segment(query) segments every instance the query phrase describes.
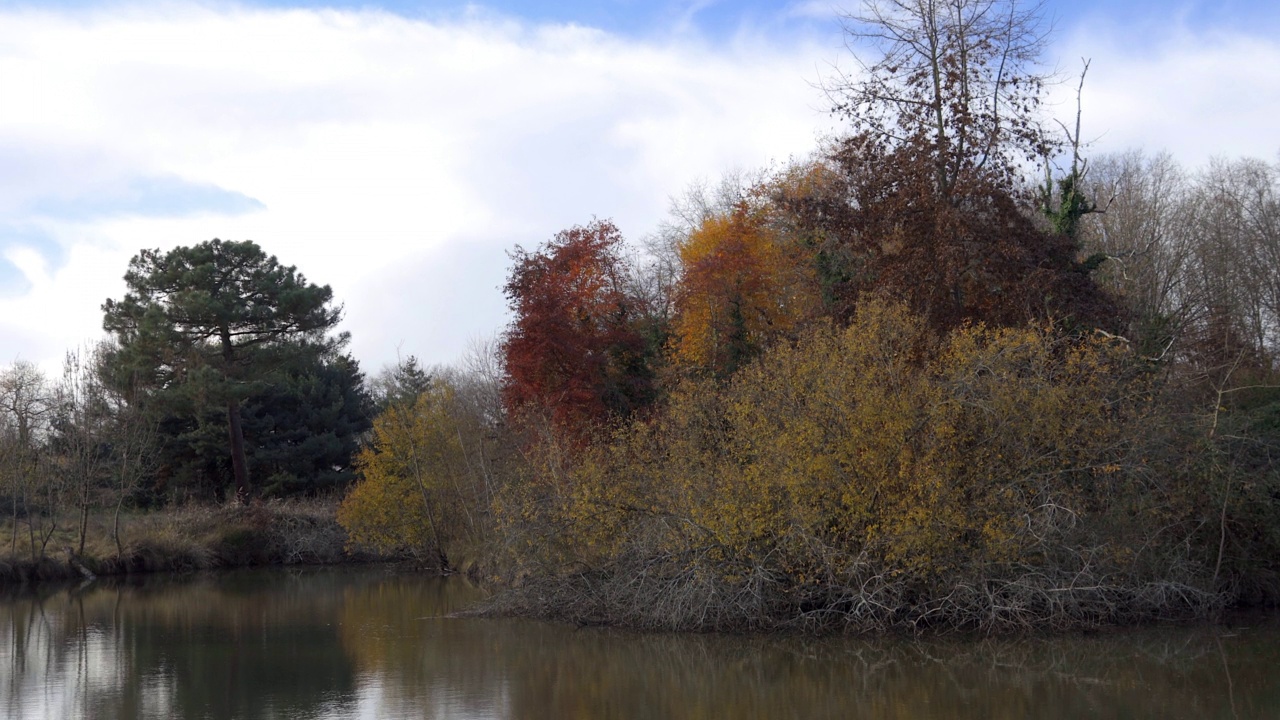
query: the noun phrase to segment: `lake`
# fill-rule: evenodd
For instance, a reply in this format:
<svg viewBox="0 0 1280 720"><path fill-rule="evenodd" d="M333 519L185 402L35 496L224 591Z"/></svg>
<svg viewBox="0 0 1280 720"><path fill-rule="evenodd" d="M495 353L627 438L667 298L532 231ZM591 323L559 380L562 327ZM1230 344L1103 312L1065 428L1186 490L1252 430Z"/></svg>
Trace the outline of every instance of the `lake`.
<svg viewBox="0 0 1280 720"><path fill-rule="evenodd" d="M443 718L562 719L619 718L1280 718L1280 622L1273 616L1238 618L1221 626L1144 628L1065 637L1000 639L880 639L650 635L524 621L445 617L482 597L478 590L459 579L442 580L381 568L238 571L213 575L102 580L87 585L0 591L0 718L237 718L248 719Z"/></svg>

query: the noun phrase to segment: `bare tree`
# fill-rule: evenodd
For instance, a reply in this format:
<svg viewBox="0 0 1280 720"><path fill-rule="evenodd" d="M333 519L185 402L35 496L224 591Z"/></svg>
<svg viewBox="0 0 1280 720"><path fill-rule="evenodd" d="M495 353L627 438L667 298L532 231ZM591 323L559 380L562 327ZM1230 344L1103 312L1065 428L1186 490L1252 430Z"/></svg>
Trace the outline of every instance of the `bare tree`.
<svg viewBox="0 0 1280 720"><path fill-rule="evenodd" d="M1135 325L1128 336L1142 343L1145 356L1164 357L1198 310L1187 275L1193 252L1188 205L1191 183L1185 172L1168 153L1149 156L1135 150L1123 154L1097 157L1090 164L1090 194L1105 206L1105 211L1089 214L1080 226L1082 250L1087 254L1100 253L1108 259L1099 269L1097 276L1133 310Z"/></svg>
<svg viewBox="0 0 1280 720"><path fill-rule="evenodd" d="M1193 200L1193 228L1197 238L1195 263L1196 279L1206 300L1205 315L1208 320L1221 323L1229 316L1232 333L1238 334L1258 363L1270 366L1280 351L1280 283L1276 270L1280 262L1280 170L1253 158L1234 161L1214 160L1199 180Z"/></svg>
<svg viewBox="0 0 1280 720"><path fill-rule="evenodd" d="M56 529L56 516L48 523L36 507L37 495L51 491L45 458L40 448L47 435L48 423L53 404L47 380L39 368L30 362L18 361L0 373L0 422L4 430L5 461L3 471L11 501L12 523L11 552L16 554L19 520L26 516L31 553L34 561L37 546L42 547L51 533L50 524Z"/></svg>
<svg viewBox="0 0 1280 720"><path fill-rule="evenodd" d="M115 502L112 521L112 538L116 547L118 560L123 554L120 526L121 512L130 495L143 482L156 463L157 422L143 407L143 392L136 378L121 378L123 382L107 393L107 410L110 415L109 437L115 481ZM100 376L106 373L105 359L109 354L108 345L99 346L98 359L100 364L96 369Z"/></svg>
<svg viewBox="0 0 1280 720"><path fill-rule="evenodd" d="M1047 35L1040 2L1028 3L1015 0L863 0L860 10L845 16L846 42L858 65L856 72L839 74L824 86L836 112L852 120L856 134L865 134L886 148L929 148L937 192L946 197L966 173L989 171L1008 179L1016 176L1019 161L1036 161L1048 155L1053 143L1035 116L1048 78L1037 66Z"/></svg>
<svg viewBox="0 0 1280 720"><path fill-rule="evenodd" d="M1091 168L1092 194L1106 202L1106 212L1091 215L1081 228L1085 251L1105 253L1109 260L1099 276L1135 311L1134 337L1142 342L1148 356L1180 360L1183 370L1218 388L1229 374L1247 378L1250 371L1271 372L1280 354L1280 263L1280 168L1254 159L1215 160L1200 174L1187 174L1167 155L1148 156L1134 152L1096 159Z"/></svg>
<svg viewBox="0 0 1280 720"><path fill-rule="evenodd" d="M110 467L110 417L106 391L98 371L100 356L97 348L78 348L67 352L64 359L63 376L54 393L55 397L53 428L53 442L60 461L58 465L63 485L71 492L78 512L78 544L76 555L83 555L90 513L108 476Z"/></svg>
<svg viewBox="0 0 1280 720"><path fill-rule="evenodd" d="M467 350L456 365L434 370L433 374L451 387L454 393L453 417L470 487L471 504L486 513L502 483L501 467L515 450L510 441L512 437L506 427L501 391L503 379L501 342L497 337L476 337L469 342ZM478 497L484 502L475 502Z"/></svg>

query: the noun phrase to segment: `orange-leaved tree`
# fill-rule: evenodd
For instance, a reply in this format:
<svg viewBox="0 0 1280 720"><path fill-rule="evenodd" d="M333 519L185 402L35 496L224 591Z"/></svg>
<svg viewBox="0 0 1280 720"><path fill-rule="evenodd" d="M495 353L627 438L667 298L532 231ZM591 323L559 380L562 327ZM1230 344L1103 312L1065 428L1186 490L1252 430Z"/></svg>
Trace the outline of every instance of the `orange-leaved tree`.
<svg viewBox="0 0 1280 720"><path fill-rule="evenodd" d="M768 206L752 208L745 200L729 213L708 216L678 248L683 272L676 296L677 315L673 329L673 350L677 363L727 377L778 338L792 333L817 306L817 293L807 253L776 228Z"/></svg>

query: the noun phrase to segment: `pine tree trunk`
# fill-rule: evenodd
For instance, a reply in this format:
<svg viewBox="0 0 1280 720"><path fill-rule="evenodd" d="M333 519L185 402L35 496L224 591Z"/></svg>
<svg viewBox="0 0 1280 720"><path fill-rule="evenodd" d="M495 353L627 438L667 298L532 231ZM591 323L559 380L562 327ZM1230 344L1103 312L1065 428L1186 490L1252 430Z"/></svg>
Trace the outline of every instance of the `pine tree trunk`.
<svg viewBox="0 0 1280 720"><path fill-rule="evenodd" d="M251 498L252 492L245 453L239 401L233 399L228 401L228 424L232 456L232 463L236 484L236 496L242 503L247 504Z"/></svg>
<svg viewBox="0 0 1280 720"><path fill-rule="evenodd" d="M229 397L227 409L233 471L236 483L236 497L243 504L249 504L252 492L245 453L239 400L234 397ZM235 353L229 327L224 325L219 328L224 366L224 373L229 373L235 362Z"/></svg>

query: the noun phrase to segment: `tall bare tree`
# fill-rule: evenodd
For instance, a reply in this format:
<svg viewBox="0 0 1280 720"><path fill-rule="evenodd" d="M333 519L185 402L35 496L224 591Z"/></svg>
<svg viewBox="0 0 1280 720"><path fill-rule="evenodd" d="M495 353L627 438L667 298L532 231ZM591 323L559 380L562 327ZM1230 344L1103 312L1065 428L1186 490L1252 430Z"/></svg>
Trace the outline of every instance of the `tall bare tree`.
<svg viewBox="0 0 1280 720"><path fill-rule="evenodd" d="M1064 327L1120 329L1122 312L1090 276L1097 263L1079 260L1074 219L1089 206L1073 194L1069 208L1056 207L1051 229L1034 216L1049 208L1035 204L1022 175L1028 166L1052 156L1061 142L1045 129L1039 108L1049 77L1038 64L1048 30L1039 5L1010 0L866 0L845 21L848 43L859 68L826 84L835 111L851 120L851 134L835 143L827 158L844 185L843 192L806 210L820 228L822 285L829 287L835 313L848 318L863 295L874 292L905 302L940 330L975 321L1006 326L1050 318ZM1071 184L1080 168L1073 162Z"/></svg>
<svg viewBox="0 0 1280 720"><path fill-rule="evenodd" d="M1108 259L1097 275L1133 312L1134 327L1130 328L1127 336L1140 343L1144 356L1159 358L1168 357L1186 326L1199 310L1187 277L1193 251L1188 208L1191 180L1170 154L1149 155L1133 151L1122 154L1097 157L1090 163L1089 192L1105 206L1105 212L1089 214L1080 227L1082 246L1086 253L1101 253Z"/></svg>
<svg viewBox="0 0 1280 720"><path fill-rule="evenodd" d="M112 420L109 410L107 393L98 371L99 355L97 348L78 348L67 352L64 359L63 376L56 388L53 428L53 449L59 456L59 469L63 486L69 491L77 509L78 556L84 552L90 513L97 501L110 473L110 435Z"/></svg>
<svg viewBox="0 0 1280 720"><path fill-rule="evenodd" d="M1235 161L1214 161L1199 180L1192 201L1192 227L1197 239L1194 263L1194 278L1204 298L1204 318L1217 342L1228 342L1227 332L1238 337L1258 364L1269 365L1280 353L1280 283L1276 269L1280 264L1280 170L1258 160L1242 159Z"/></svg>
<svg viewBox="0 0 1280 720"><path fill-rule="evenodd" d="M840 74L825 85L836 111L852 121L856 133L864 133L890 149L906 146L926 149L932 162L936 191L946 197L967 173L989 171L1009 178L1016 174L1018 161L1042 159L1052 142L1035 115L1049 76L1037 65L1047 37L1041 4L1006 0L863 0L860 9L844 17L847 42L857 64L856 72Z"/></svg>

